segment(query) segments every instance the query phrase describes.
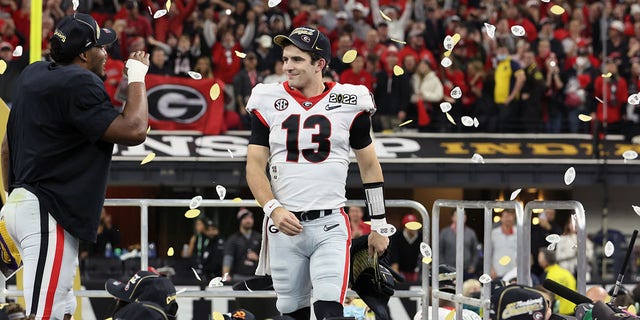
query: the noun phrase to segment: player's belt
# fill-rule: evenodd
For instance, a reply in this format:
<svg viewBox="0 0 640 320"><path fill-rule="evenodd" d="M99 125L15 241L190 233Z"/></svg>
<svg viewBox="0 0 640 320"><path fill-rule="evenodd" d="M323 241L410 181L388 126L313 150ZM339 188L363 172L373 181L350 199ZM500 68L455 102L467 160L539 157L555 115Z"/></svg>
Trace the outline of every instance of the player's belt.
<svg viewBox="0 0 640 320"><path fill-rule="evenodd" d="M296 212L291 212L301 221L309 221L329 215L335 213L340 213L340 209L327 209L323 210L312 210Z"/></svg>

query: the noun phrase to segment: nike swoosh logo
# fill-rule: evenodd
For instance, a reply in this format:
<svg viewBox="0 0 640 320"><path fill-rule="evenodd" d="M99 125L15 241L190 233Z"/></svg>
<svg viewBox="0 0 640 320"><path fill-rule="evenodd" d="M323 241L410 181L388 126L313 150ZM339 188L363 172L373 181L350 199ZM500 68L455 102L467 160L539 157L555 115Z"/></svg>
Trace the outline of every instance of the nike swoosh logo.
<svg viewBox="0 0 640 320"><path fill-rule="evenodd" d="M316 46L315 49L321 51L322 51L322 49Z"/></svg>
<svg viewBox="0 0 640 320"><path fill-rule="evenodd" d="M342 106L340 105L335 105L331 106L327 104L325 108L328 111L339 108Z"/></svg>
<svg viewBox="0 0 640 320"><path fill-rule="evenodd" d="M338 226L340 225L338 224L334 224L336 225L332 225L330 226L324 225L323 230L326 232L331 230L337 227Z"/></svg>

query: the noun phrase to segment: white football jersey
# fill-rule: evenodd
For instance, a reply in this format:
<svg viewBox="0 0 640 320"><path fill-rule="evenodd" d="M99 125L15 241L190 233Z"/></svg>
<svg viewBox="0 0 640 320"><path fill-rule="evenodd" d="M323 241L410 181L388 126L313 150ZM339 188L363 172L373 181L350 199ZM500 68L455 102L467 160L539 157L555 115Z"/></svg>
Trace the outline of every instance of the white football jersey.
<svg viewBox="0 0 640 320"><path fill-rule="evenodd" d="M345 202L345 188L350 155L349 132L355 117L363 112L375 113L375 104L366 86L334 83L328 83L329 89L319 96L307 98L297 91L292 90L286 82L278 84L258 84L253 90L246 107L247 111L254 113L270 130L269 139L270 156L269 161L269 168L272 190L275 196L285 208L291 211L299 211L341 208Z"/></svg>

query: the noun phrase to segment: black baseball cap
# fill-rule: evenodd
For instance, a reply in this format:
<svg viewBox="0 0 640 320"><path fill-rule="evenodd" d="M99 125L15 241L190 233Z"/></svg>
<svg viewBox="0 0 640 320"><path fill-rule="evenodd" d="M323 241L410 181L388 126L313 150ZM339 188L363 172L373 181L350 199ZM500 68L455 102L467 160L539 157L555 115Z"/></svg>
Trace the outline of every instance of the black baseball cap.
<svg viewBox="0 0 640 320"><path fill-rule="evenodd" d="M145 301L139 302L131 303L116 311L112 318L112 319L117 320L136 320L140 319L151 320L167 320L169 317L166 315L161 306L152 302Z"/></svg>
<svg viewBox="0 0 640 320"><path fill-rule="evenodd" d="M88 50L92 47L107 45L115 42L117 36L114 30L107 28L100 28L94 18L87 14L81 13L74 13L73 15L65 16L58 24L50 40L51 46L51 57L57 62L69 62L79 54Z"/></svg>
<svg viewBox="0 0 640 320"><path fill-rule="evenodd" d="M163 277L156 273L147 271L137 271L126 283L113 279L109 279L105 284L106 291L116 298L130 303L142 301L147 301L155 303L161 306L164 312L169 316L175 316L177 312L178 306L176 300L176 291L172 282L168 278Z"/></svg>
<svg viewBox="0 0 640 320"><path fill-rule="evenodd" d="M279 46L283 47L290 43L292 44L301 50L308 52L314 52L316 53L326 60L327 64L329 64L331 60L331 45L329 40L326 35L325 35L317 29L309 27L298 27L291 32L288 36L282 35L278 35L272 40Z"/></svg>

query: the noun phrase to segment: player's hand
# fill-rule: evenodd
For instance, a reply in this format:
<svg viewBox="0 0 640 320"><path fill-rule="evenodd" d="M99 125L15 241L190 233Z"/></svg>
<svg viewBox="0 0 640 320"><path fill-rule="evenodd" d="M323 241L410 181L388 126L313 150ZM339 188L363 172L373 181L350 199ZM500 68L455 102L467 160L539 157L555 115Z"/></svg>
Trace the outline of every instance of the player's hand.
<svg viewBox="0 0 640 320"><path fill-rule="evenodd" d="M389 245L389 241L388 237L381 235L372 229L368 237L368 250L369 256L373 256L374 252L378 252L378 255L382 255Z"/></svg>
<svg viewBox="0 0 640 320"><path fill-rule="evenodd" d="M278 207L273 211L270 218L274 221L274 225L282 232L287 235L292 236L302 233L302 226L297 218L294 214L287 210L283 207Z"/></svg>
<svg viewBox="0 0 640 320"><path fill-rule="evenodd" d="M137 52L133 52L129 55L129 59L132 59L137 60L148 66L150 65L150 54L143 51L135 51Z"/></svg>

